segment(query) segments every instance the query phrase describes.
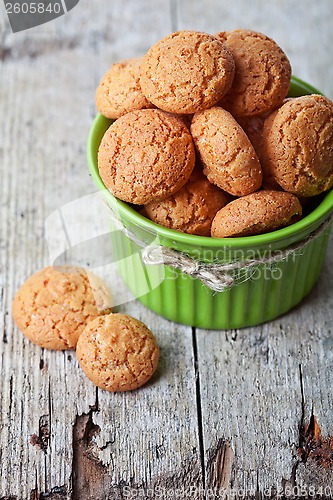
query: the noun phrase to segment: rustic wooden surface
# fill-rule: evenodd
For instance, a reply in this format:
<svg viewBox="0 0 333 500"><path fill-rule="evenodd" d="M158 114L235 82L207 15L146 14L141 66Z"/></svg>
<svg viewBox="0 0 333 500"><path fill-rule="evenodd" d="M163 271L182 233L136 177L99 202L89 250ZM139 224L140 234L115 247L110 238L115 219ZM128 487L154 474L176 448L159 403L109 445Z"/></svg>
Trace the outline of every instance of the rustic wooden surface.
<svg viewBox="0 0 333 500"><path fill-rule="evenodd" d="M107 499L130 498L216 498L211 493L229 487L229 498L273 498L282 488L295 487L296 496L308 498L314 492L333 496L333 475L330 468L296 450L305 448L307 425L319 425L323 438L333 436L332 360L333 356L333 254L330 246L320 282L302 305L282 318L259 327L235 331L198 331L163 320L134 301L119 307L149 324L161 347L161 360L157 374L145 389L126 394L110 394L97 390L79 371L74 352L48 352L29 343L13 325L9 307L14 293L27 276L50 262L45 236L45 219L65 204L96 191L86 169L85 142L94 113L94 90L99 78L111 63L119 59L141 55L158 39L176 29L185 28L211 32L242 27L259 30L275 38L288 54L295 74L312 83L333 99L333 2L329 0L261 0L168 0L82 0L70 13L46 25L16 34L11 33L3 6L0 2L0 193L1 215L0 240L1 372L0 499ZM84 240L84 226L71 236ZM121 291L121 282L109 283ZM176 494L183 486L189 494Z"/></svg>

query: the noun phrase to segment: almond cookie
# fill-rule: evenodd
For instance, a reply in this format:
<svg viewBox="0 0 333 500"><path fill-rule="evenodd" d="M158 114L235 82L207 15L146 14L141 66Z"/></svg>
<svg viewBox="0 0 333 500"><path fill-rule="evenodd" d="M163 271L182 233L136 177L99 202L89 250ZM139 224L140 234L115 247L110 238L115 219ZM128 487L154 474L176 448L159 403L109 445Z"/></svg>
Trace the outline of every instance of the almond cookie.
<svg viewBox="0 0 333 500"><path fill-rule="evenodd" d="M264 113L266 114L256 116L246 117L246 116L237 118L237 122L239 123L250 140L256 152L260 162L263 174L263 178L262 187L269 190L280 190L282 189L279 185L274 179L271 172L270 172L269 168L266 168L266 163L262 161L262 154L263 132L265 121L269 115L269 113ZM275 113L275 109L274 111L271 113Z"/></svg>
<svg viewBox="0 0 333 500"><path fill-rule="evenodd" d="M265 120L268 114L266 114L255 116L251 116L249 117L245 116L241 117L237 117L237 121L247 135L257 154L258 158L260 158L262 143L262 137Z"/></svg>
<svg viewBox="0 0 333 500"><path fill-rule="evenodd" d="M284 227L293 223L300 219L302 214L302 208L296 196L286 192L269 190L263 190L235 200L228 204L217 213L212 223L211 233L212 237L220 238L227 237L238 237L254 235L265 233Z"/></svg>
<svg viewBox="0 0 333 500"><path fill-rule="evenodd" d="M159 350L152 332L140 321L124 314L111 314L96 318L86 326L78 341L76 353L80 366L87 377L96 385L101 388L112 392L119 391L127 391L139 388L148 381L158 366Z"/></svg>
<svg viewBox="0 0 333 500"><path fill-rule="evenodd" d="M131 111L146 108L152 108L153 106L146 98L142 92L139 81L141 58L135 58L133 59L125 60L112 65L102 78L96 92L96 106L98 111L103 115L111 119L116 119L125 114Z"/></svg>
<svg viewBox="0 0 333 500"><path fill-rule="evenodd" d="M140 84L147 99L159 108L170 112L188 114L194 113L199 110L207 109L215 104L227 93L231 86L234 74L234 61L228 49L217 38L205 33L190 31L178 31L164 38L153 45L144 57L141 66Z"/></svg>
<svg viewBox="0 0 333 500"><path fill-rule="evenodd" d="M189 130L180 119L156 109L134 111L122 116L111 125L102 139L98 153L98 166L100 175L105 185L115 196L124 201L136 204L143 204L158 201L171 195L177 191L186 183L192 172L195 162L195 153L192 139Z"/></svg>
<svg viewBox="0 0 333 500"><path fill-rule="evenodd" d="M333 103L325 97L316 94L299 97L289 100L267 118L265 122L263 134L262 162L265 170L270 172L277 183L285 190L301 197L314 196L333 187Z"/></svg>
<svg viewBox="0 0 333 500"><path fill-rule="evenodd" d="M191 234L206 236L210 236L210 231L212 220L217 212L230 201L230 196L214 185L210 183L198 168L196 168L187 182L179 191L170 197L162 201L145 205L145 211L148 217L155 222L167 228Z"/></svg>
<svg viewBox="0 0 333 500"><path fill-rule="evenodd" d="M210 182L215 184L228 193L235 196L243 196L255 191L260 188L262 181L262 172L258 157L250 141L241 127L232 116L229 112L219 107L215 107L195 114L191 126L191 131L194 142L204 167L204 173Z"/></svg>
<svg viewBox="0 0 333 500"><path fill-rule="evenodd" d="M109 292L105 285L95 276L78 267L63 266L65 267L47 267L32 275L18 290L13 300L12 309L14 321L22 332L34 343L44 348L56 350L74 349L78 339L87 323L103 312L109 312L111 305L111 300Z"/></svg>
<svg viewBox="0 0 333 500"><path fill-rule="evenodd" d="M229 49L235 59L235 75L232 87L230 91L220 104L236 116L251 116L264 113L281 104L288 93L291 75L291 68L288 58L280 47L270 38L260 33L248 30L236 30L228 32L221 32L216 35Z"/></svg>

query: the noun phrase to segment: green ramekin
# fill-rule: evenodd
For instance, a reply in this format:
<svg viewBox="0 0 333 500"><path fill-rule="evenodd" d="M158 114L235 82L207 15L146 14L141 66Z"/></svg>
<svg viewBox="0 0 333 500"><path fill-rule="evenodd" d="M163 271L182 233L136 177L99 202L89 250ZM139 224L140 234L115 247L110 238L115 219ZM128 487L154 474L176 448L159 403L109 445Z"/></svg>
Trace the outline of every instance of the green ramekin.
<svg viewBox="0 0 333 500"><path fill-rule="evenodd" d="M242 270L236 277L236 285L222 292L214 292L200 281L168 266L160 265L144 265L138 258L142 249L124 233L118 231L113 233L113 246L118 265L118 270L124 281L135 297L146 306L158 314L170 320L192 326L208 329L228 329L248 327L269 321L285 313L300 302L310 291L318 279L324 260L327 247L330 225L313 238L310 237L333 214L333 191L326 193L316 207L302 219L291 226L272 232L255 236L218 239L187 234L167 229L148 220L127 204L114 197L105 187L99 175L97 164L97 153L100 142L106 130L112 122L101 115L97 115L90 130L87 146L88 161L91 174L98 188L103 191L110 208L118 214L124 226L140 240L147 244L151 243L157 237L160 245L182 252L200 261L225 263L239 259L267 255L271 252L278 252L309 237L310 239L304 248L292 254L287 258L269 266L262 264L254 269L251 277L245 276ZM297 96L314 93L321 93L317 89L293 76L288 96ZM153 284L148 292L142 295L142 279ZM112 218L110 224L112 229Z"/></svg>

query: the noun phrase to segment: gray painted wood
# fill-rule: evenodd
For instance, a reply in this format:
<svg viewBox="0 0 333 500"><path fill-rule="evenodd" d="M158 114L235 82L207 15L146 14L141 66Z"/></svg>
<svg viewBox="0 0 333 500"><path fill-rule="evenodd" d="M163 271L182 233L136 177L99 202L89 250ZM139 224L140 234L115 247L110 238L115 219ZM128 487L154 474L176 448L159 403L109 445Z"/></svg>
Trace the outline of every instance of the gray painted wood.
<svg viewBox="0 0 333 500"><path fill-rule="evenodd" d="M85 155L85 141L94 113L94 90L102 73L116 60L143 54L156 40L178 28L197 29L212 32L239 27L257 29L275 38L289 55L295 73L333 97L333 78L331 61L333 5L330 0L320 0L315 3L278 0L269 2L237 0L230 2L210 0L200 1L99 0L97 9L94 2L82 0L72 12L48 24L22 33L11 34L2 3L0 7L0 156L1 173L0 194L1 214L0 241L1 417L1 462L0 498L37 499L47 492L50 498L122 498L130 488L148 498L159 490L196 486L193 498L203 498L202 488L230 488L241 495L243 490L263 495L264 489L286 485L315 486L332 485L332 473L312 461L302 464L296 450L299 445L301 424L307 425L313 412L324 436L333 435L332 422L332 252L330 247L322 276L314 291L296 310L269 324L239 331L207 332L173 324L148 311L134 300L118 308L146 322L156 335L161 348L161 360L157 374L145 389L128 394L110 394L97 390L79 371L74 352L56 353L42 350L28 342L14 327L9 310L15 289L34 271L50 263L45 237L45 221L53 211L96 190L88 173ZM71 245L86 238L87 228L83 224L70 230ZM119 294L125 294L120 281L106 268L102 273ZM93 266L94 260L83 254L80 263ZM57 243L61 242L62 234L59 230ZM95 231L102 231L96 221Z"/></svg>

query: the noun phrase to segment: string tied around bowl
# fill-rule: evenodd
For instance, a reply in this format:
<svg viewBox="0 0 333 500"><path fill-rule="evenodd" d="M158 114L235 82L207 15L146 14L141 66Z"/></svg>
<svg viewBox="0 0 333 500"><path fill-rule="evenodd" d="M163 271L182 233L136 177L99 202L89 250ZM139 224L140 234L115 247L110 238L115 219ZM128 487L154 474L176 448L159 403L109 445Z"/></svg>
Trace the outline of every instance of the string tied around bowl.
<svg viewBox="0 0 333 500"><path fill-rule="evenodd" d="M191 257L183 252L162 245L150 244L146 244L131 231L127 229L116 215L113 210L109 207L112 217L114 226L121 231L133 242L143 249L141 255L142 262L147 265L163 265L170 266L193 278L197 278L209 288L215 292L222 292L233 287L240 282L238 273L242 272L242 281L246 281L251 278L256 269L261 265L271 267L280 262L288 259L290 256L300 254L310 242L314 240L328 228L333 219L333 213L314 231L305 238L291 245L284 249L271 252L267 255L259 256L252 258L231 261L226 263L214 262L204 262Z"/></svg>

